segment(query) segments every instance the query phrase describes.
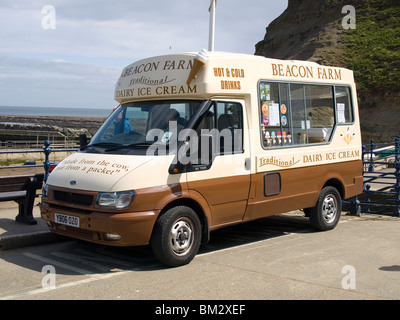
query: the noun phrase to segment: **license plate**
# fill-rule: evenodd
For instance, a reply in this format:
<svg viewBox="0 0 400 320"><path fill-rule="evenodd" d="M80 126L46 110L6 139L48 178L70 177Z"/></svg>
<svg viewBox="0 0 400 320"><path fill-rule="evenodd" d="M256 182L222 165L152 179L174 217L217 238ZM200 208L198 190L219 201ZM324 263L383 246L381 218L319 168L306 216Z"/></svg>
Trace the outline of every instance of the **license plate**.
<svg viewBox="0 0 400 320"><path fill-rule="evenodd" d="M55 213L55 222L57 223L75 227L79 227L80 225L80 221L79 217L72 216L58 213Z"/></svg>

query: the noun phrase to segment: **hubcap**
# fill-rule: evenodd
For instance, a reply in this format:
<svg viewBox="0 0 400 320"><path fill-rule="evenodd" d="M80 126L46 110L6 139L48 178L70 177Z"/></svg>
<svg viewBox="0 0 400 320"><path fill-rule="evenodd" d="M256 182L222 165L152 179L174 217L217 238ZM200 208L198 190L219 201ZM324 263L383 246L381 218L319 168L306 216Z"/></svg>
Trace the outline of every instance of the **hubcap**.
<svg viewBox="0 0 400 320"><path fill-rule="evenodd" d="M331 195L329 195L323 200L322 213L323 217L326 223L332 223L335 219L337 212L337 201L335 197Z"/></svg>
<svg viewBox="0 0 400 320"><path fill-rule="evenodd" d="M191 220L183 217L175 221L170 231L170 247L175 254L180 255L184 255L189 251L192 246L193 242L193 226Z"/></svg>

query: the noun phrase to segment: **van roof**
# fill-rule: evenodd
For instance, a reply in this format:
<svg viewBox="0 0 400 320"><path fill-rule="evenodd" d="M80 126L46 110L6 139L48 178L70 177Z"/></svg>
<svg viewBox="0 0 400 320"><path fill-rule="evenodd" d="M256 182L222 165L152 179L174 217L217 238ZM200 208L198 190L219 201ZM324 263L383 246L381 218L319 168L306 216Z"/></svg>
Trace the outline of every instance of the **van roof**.
<svg viewBox="0 0 400 320"><path fill-rule="evenodd" d="M203 50L198 53L184 53L164 55L143 59L133 63L124 68L117 82L115 90L115 98L120 104L139 100L178 99L202 99L214 96L244 96L256 92L257 83L261 80L295 82L311 82L336 84L350 84L354 83L353 71L343 68L324 66L311 61L288 60L281 60L246 54L223 52L209 52Z"/></svg>

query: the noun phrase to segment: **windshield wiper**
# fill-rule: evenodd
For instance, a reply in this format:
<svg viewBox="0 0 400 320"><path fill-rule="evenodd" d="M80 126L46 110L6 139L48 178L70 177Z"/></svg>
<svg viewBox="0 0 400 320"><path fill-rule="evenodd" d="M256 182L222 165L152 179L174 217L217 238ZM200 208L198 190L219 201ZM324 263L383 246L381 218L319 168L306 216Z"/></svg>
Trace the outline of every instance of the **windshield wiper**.
<svg viewBox="0 0 400 320"><path fill-rule="evenodd" d="M114 147L106 149L105 151L107 152L112 151L124 149L130 149L134 147L147 147L151 145L153 143L151 142L140 142L138 143L134 143L127 145L119 144L114 146Z"/></svg>
<svg viewBox="0 0 400 320"><path fill-rule="evenodd" d="M155 142L139 142L137 143L133 143L127 146L128 147L137 147L135 146L143 147L141 146L146 147L151 145Z"/></svg>

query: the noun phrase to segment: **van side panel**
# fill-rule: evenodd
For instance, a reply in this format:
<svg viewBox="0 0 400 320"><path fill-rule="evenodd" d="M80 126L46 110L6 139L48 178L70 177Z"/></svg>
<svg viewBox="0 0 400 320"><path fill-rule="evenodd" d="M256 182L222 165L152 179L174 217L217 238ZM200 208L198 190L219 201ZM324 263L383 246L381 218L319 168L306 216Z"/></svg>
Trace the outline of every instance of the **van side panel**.
<svg viewBox="0 0 400 320"><path fill-rule="evenodd" d="M189 189L199 192L207 201L210 207L212 214L212 221L210 221L210 227L221 226L223 225L241 221L245 212L249 191L250 175L238 175L221 178L217 178L213 179L188 181Z"/></svg>
<svg viewBox="0 0 400 320"><path fill-rule="evenodd" d="M265 175L269 173L257 173L252 177L253 191L249 200L244 219L246 221L261 218L271 215L315 206L316 202L321 190L328 181L335 181L341 185L342 189L342 199L351 197L361 193L363 180L362 177L362 160L357 161L345 162L333 164L292 169L282 170L278 172L280 176L281 184L279 193L274 195L265 195Z"/></svg>

